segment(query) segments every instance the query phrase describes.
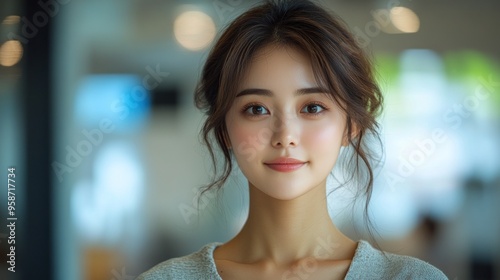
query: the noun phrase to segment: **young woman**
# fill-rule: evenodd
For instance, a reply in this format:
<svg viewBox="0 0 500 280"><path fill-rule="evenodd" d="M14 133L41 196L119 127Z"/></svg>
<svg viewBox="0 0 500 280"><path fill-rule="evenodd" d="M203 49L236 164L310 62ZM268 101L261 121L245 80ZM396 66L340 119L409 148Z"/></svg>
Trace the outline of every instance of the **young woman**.
<svg viewBox="0 0 500 280"><path fill-rule="evenodd" d="M212 135L225 158L224 173L207 188L221 188L231 172L233 158L248 181L250 202L248 219L239 233L227 243L210 243L196 253L164 262L141 275L139 279L413 279L448 279L440 270L418 259L386 253L375 249L366 241L353 241L339 231L328 216L326 194L326 180L336 163L341 147L350 147L353 153L344 164L349 167L350 179L358 182L369 200L373 179L370 154L365 143L368 134L377 135L376 117L380 110L382 97L371 72L371 65L347 29L339 20L312 2L277 0L267 2L241 15L225 30L208 57L195 97L197 107L205 110L207 117L203 130L204 139L216 165L211 139Z"/></svg>

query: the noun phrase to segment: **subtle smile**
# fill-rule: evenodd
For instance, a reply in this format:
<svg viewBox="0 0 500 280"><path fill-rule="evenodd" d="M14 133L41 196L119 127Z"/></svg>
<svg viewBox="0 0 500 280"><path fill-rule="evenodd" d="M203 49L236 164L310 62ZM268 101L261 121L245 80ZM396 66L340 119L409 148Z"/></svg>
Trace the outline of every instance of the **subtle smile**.
<svg viewBox="0 0 500 280"><path fill-rule="evenodd" d="M306 164L308 162L306 162L292 158L285 158L281 157L271 161L263 163L266 165L266 166L276 171L283 172L291 172L296 170L300 168Z"/></svg>

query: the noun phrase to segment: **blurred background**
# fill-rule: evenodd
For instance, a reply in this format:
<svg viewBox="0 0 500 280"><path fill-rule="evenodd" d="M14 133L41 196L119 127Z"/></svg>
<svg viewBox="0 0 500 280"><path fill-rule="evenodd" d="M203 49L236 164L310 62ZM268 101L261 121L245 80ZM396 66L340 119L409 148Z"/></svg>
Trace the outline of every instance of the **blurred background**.
<svg viewBox="0 0 500 280"><path fill-rule="evenodd" d="M133 279L143 271L164 260L196 251L209 241L225 242L237 233L245 220L248 203L246 180L237 168L222 193L205 195L198 205L198 188L210 181L212 170L209 157L198 136L204 117L193 105L193 94L200 70L214 41L225 25L257 2L237 0L190 0L186 1L136 0L43 0L37 1L1 0L0 5L0 199L0 279ZM381 121L386 163L379 169L369 212L380 237L378 241L384 250L419 257L437 266L451 279L500 279L500 99L500 5L499 1L323 0L322 4L345 20L361 46L373 57L377 76L385 96L385 108ZM344 188L329 195L331 215L335 223L353 239L371 239L363 228L362 203L353 203L353 193ZM7 176L9 167L15 167L16 230L8 229ZM9 263L11 252L12 238L15 242L15 263ZM330 177L329 188L336 186ZM14 264L16 272L7 271Z"/></svg>

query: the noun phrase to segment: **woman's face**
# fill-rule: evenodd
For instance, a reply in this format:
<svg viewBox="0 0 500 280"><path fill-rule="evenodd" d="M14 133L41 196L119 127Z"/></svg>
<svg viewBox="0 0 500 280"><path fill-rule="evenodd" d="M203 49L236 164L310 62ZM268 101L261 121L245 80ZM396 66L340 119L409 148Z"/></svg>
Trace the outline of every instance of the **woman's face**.
<svg viewBox="0 0 500 280"><path fill-rule="evenodd" d="M259 51L250 65L239 87L235 100L226 116L227 130L231 147L238 165L250 184L271 197L282 200L290 200L300 196L313 189L326 183L326 178L333 168L338 156L341 145L344 141L346 120L345 115L335 103L315 81L311 64L307 56L291 48L274 47L270 46ZM293 165L276 165L268 164L280 158L294 158L304 163Z"/></svg>

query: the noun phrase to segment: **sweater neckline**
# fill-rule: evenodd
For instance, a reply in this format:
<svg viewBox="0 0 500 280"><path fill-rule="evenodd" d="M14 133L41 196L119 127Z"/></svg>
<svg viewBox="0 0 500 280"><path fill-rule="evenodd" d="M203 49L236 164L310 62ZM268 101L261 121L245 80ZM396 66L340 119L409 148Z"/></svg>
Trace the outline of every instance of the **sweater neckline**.
<svg viewBox="0 0 500 280"><path fill-rule="evenodd" d="M222 279L217 270L213 254L215 249L219 246L223 244L222 242L213 242L206 245L202 251L204 252L203 255L204 259L209 263L210 274L215 275L217 280L222 280ZM357 243L357 247L354 255L349 266L348 270L344 279L349 279L351 272L354 268L352 267L356 266L357 261L362 253L361 252L372 246L368 242L360 239Z"/></svg>

